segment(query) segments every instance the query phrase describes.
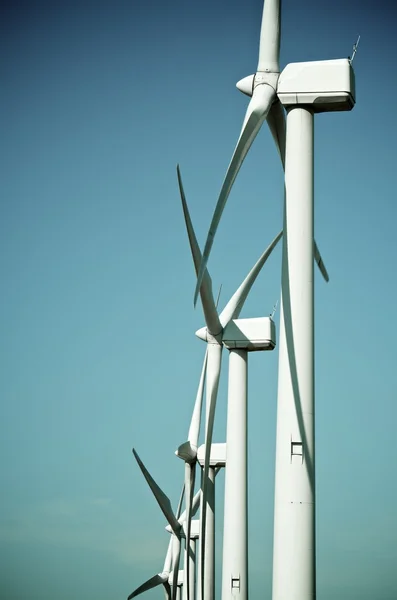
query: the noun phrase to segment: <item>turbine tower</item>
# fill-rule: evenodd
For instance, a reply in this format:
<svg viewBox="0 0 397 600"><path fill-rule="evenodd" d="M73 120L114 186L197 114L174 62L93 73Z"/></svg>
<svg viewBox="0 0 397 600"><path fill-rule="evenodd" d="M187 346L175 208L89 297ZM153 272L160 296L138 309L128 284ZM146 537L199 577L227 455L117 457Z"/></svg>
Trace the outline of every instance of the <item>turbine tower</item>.
<svg viewBox="0 0 397 600"><path fill-rule="evenodd" d="M237 597L241 600L248 600L248 528L247 475L248 466L247 455L247 440L248 352L273 350L275 346L275 327L271 318L236 319L226 328L223 338L223 343L229 350L229 383L228 388L225 483L222 585L222 600L233 600Z"/></svg>

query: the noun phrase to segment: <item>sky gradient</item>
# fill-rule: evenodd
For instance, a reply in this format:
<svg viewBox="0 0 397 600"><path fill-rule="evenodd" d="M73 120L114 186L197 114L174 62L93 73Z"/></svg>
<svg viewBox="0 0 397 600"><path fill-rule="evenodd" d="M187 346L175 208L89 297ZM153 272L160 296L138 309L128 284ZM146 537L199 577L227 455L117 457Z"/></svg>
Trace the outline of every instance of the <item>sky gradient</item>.
<svg viewBox="0 0 397 600"><path fill-rule="evenodd" d="M193 334L204 323L200 307L192 309L195 279L177 188L175 166L179 161L198 241L202 246L248 102L235 88L236 82L256 69L262 1L207 0L197 3L174 1L3 1L0 11L1 85L1 321L0 490L0 598L6 600L122 600L144 580L161 570L168 541L164 520L130 452L133 445L176 507L182 483L184 465L173 453L186 438L205 347ZM315 236L330 275L329 285L316 273L317 600L395 600L397 596L397 458L395 436L397 414L396 321L396 112L396 5L389 0L283 1L281 67L291 62L347 57L359 33L362 37L355 61L357 104L351 113L319 114L315 119ZM215 291L222 282L221 309L282 225L283 174L270 132L263 127L243 166L230 195L208 265ZM249 462L250 600L270 600L277 377L277 350L249 356ZM281 248L276 249L247 300L242 317L269 315L280 294ZM225 353L213 441L224 441L226 424L227 362ZM221 548L223 475L219 474L217 544ZM164 597L161 588L144 596L148 600Z"/></svg>

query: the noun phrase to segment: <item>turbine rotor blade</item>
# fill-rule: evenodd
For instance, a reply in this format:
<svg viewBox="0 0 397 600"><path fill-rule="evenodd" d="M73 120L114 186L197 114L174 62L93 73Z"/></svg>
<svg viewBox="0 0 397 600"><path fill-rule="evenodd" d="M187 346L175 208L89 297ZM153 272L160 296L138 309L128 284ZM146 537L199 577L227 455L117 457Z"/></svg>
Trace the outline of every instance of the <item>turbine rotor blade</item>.
<svg viewBox="0 0 397 600"><path fill-rule="evenodd" d="M286 138L286 125L285 112L281 102L278 100L272 104L267 117L267 122L281 159L283 169L285 169L285 160Z"/></svg>
<svg viewBox="0 0 397 600"><path fill-rule="evenodd" d="M168 581L164 582L163 584L165 592L166 600L172 600L171 586L170 585Z"/></svg>
<svg viewBox="0 0 397 600"><path fill-rule="evenodd" d="M126 600L130 600L144 592L154 588L165 583L168 579L168 574L166 577L163 573L161 574L157 574L148 580L131 593Z"/></svg>
<svg viewBox="0 0 397 600"><path fill-rule="evenodd" d="M179 446L175 453L180 458L186 462L192 463L192 464L196 462L199 433L200 432L201 418L204 390L205 376L207 360L207 350L206 350L197 393L194 407L188 434L188 440Z"/></svg>
<svg viewBox="0 0 397 600"><path fill-rule="evenodd" d="M203 310L207 328L210 333L215 336L221 332L221 328L212 290L212 282L207 269L205 269L202 276L202 280L199 289L202 302ZM190 246L194 264L197 275L202 259L202 255L196 237L188 208L180 171L179 165L177 165L177 175L180 194L186 227Z"/></svg>
<svg viewBox="0 0 397 600"><path fill-rule="evenodd" d="M263 266L267 260L283 234L282 230L273 240L271 243L262 254L242 283L225 307L220 315L220 320L223 327L224 327L233 319L237 319L243 307L245 301L255 281Z"/></svg>
<svg viewBox="0 0 397 600"><path fill-rule="evenodd" d="M323 261L317 245L315 239L314 241L314 258L323 277L326 282L329 282L329 276L326 268Z"/></svg>
<svg viewBox="0 0 397 600"><path fill-rule="evenodd" d="M250 148L265 119L276 96L275 90L269 85L265 84L255 86L245 117L243 127L224 180L218 200L210 226L198 275L194 297L194 304L196 304L197 298L202 282L209 256L220 220L232 186L248 151Z"/></svg>
<svg viewBox="0 0 397 600"><path fill-rule="evenodd" d="M279 63L280 43L281 22L280 7L280 0L265 0L262 16L259 50L259 57L257 71L266 72L271 72L280 73Z"/></svg>
<svg viewBox="0 0 397 600"><path fill-rule="evenodd" d="M180 532L181 526L173 513L170 500L157 484L148 471L139 457L134 448L133 453L144 476L157 501L158 504L164 515L171 527L175 535L176 536L180 536Z"/></svg>
<svg viewBox="0 0 397 600"><path fill-rule="evenodd" d="M194 495L192 505L192 515L191 513L192 518L194 517L200 505L201 497L201 490L200 490ZM186 520L186 509L181 515L179 519L179 523L182 525ZM168 570L165 566L163 571L170 571L171 569L171 558L168 566ZM215 476L218 474L221 469L221 467L216 467L215 470Z"/></svg>
<svg viewBox="0 0 397 600"><path fill-rule="evenodd" d="M163 570L163 574L168 573L169 576L172 566L172 538L171 536L169 543L164 563ZM168 577L167 580L168 582Z"/></svg>
<svg viewBox="0 0 397 600"><path fill-rule="evenodd" d="M201 491L199 491L194 495L192 505L192 510L191 517L194 517L200 504L201 495ZM182 526L186 519L186 509L181 515L179 519L179 522ZM217 470L216 473L218 472Z"/></svg>
<svg viewBox="0 0 397 600"><path fill-rule="evenodd" d="M192 446L197 448L198 444L199 435L201 419L202 407L204 392L204 387L206 371L208 351L206 350L202 369L193 413L189 430L188 435L188 440Z"/></svg>
<svg viewBox="0 0 397 600"><path fill-rule="evenodd" d="M189 242L190 247L194 265L197 274L198 269L202 258L201 251L199 247L191 219L189 210L188 208L182 180L179 163L177 166L177 174L178 184L182 205L186 229L187 231ZM208 271L205 275L209 278Z"/></svg>
<svg viewBox="0 0 397 600"><path fill-rule="evenodd" d="M182 505L186 490L185 485L183 485L176 513L176 518L178 521L181 513Z"/></svg>

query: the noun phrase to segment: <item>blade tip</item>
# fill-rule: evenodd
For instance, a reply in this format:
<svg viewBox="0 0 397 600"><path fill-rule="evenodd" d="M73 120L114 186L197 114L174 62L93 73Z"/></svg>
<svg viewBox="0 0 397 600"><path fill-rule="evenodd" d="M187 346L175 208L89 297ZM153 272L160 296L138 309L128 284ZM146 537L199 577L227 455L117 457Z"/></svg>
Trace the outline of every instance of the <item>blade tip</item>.
<svg viewBox="0 0 397 600"><path fill-rule="evenodd" d="M132 450L132 452L139 466L143 465L143 464L138 454L135 449L134 447Z"/></svg>

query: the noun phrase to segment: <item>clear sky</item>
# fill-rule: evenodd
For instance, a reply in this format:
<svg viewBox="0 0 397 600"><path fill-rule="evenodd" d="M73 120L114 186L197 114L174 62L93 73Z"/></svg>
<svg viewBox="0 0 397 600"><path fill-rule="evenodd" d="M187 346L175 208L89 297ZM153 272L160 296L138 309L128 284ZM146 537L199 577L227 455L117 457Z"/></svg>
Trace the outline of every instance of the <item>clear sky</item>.
<svg viewBox="0 0 397 600"><path fill-rule="evenodd" d="M204 323L200 307L193 309L194 274L176 184L175 165L179 161L198 239L203 244L226 168L239 133L248 99L235 89L235 82L256 70L262 0L157 1L88 0L10 1L1 4L1 284L1 419L0 597L5 600L121 600L145 579L161 570L168 541L164 520L130 452L133 445L175 505L181 489L184 465L172 453L186 438L205 347L193 334ZM396 263L397 251L395 187L396 183L396 8L393 0L284 0L282 11L281 63L347 57L358 34L362 36L356 60L357 104L351 113L322 114L315 118L316 238L331 277L328 285L316 274L316 347L318 600L395 600L397 596L397 474ZM222 283L221 308L269 242L281 228L282 172L270 132L264 127L244 163L224 214L208 266L216 289ZM270 599L277 373L277 351L250 356L249 434L250 590L252 600ZM279 296L281 249L276 249L254 288L242 316L268 315ZM225 441L227 363L225 354L214 441ZM222 532L222 475L218 476L218 548ZM163 597L159 588L146 596L147 600Z"/></svg>

